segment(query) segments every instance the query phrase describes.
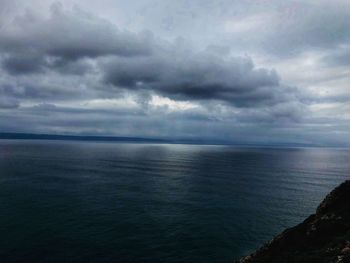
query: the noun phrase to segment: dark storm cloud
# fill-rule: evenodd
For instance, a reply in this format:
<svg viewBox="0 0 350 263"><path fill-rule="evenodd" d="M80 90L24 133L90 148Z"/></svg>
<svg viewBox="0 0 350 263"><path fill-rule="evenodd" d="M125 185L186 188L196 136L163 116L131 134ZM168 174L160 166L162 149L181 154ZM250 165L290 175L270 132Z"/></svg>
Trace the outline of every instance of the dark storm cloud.
<svg viewBox="0 0 350 263"><path fill-rule="evenodd" d="M317 123L310 114L308 105L339 102L346 104L349 97L339 96L306 96L307 91L284 83L283 79L293 79L294 72L281 77L268 65L270 61L279 67L284 67L293 54L297 54L296 63L304 64L313 63L303 52L314 51L329 65L347 65L346 47L338 49L349 41L348 22L345 18L348 9L334 5L322 10L325 1L303 4L293 16L276 15L272 7L276 3L283 8L285 1L263 1L258 10L248 8L252 1L220 1L220 10L229 12L228 16L215 15L211 11L218 3L214 1L194 1L190 4L195 13L178 12L170 7L181 5L186 12L189 1L168 1L165 10L159 10L151 16L144 16L143 9L134 12L135 1L120 1L120 5L130 7L125 19L117 17L113 21L118 27L104 19L99 18L93 7L101 4L94 1L85 1L95 15L89 14L77 8L65 9L59 4L53 5L50 12L44 7L33 4L38 13L24 11L24 0L16 7L8 1L11 11L18 11L15 19L0 9L0 64L0 130L46 133L65 133L134 136L209 138L225 137L229 140L256 141L282 140L317 141L317 134L336 138L338 131L346 132L347 127L340 126L348 119L334 118L320 118ZM169 17L168 35L149 25L159 25L159 17ZM234 26L238 20L238 26L223 36L224 26L227 21ZM260 25L260 11L264 12L263 21L267 16L267 22L257 29L254 24ZM153 37L151 33L140 33L144 28L153 30L159 38ZM102 12L112 4L109 0L107 5L99 9L104 17L112 18ZM173 40L179 35L188 40ZM236 9L228 4L232 2L240 8ZM332 129L323 128L332 122ZM125 10L116 4L115 9ZM253 18L258 14L258 24ZM265 2L270 3L266 11ZM36 0L44 5L45 1Z"/></svg>
<svg viewBox="0 0 350 263"><path fill-rule="evenodd" d="M104 69L106 71L105 80L113 85L131 90L147 90L156 92L176 100L218 100L227 102L238 107L256 107L272 105L292 99L295 90L281 85L277 74L274 70L260 69L255 67L251 59L246 57L236 58L225 58L221 56L214 55L209 52L194 53L190 51L170 50L145 58L134 58L130 59L112 58L110 62L105 64Z"/></svg>
<svg viewBox="0 0 350 263"><path fill-rule="evenodd" d="M92 62L85 59L73 60L68 60L61 58L50 59L50 63L47 63L47 68L61 74L66 75L83 75L87 73L91 73L92 72L94 67L93 68Z"/></svg>
<svg viewBox="0 0 350 263"><path fill-rule="evenodd" d="M52 70L62 74L80 75L84 74L92 69L91 63L88 63L85 59L73 60L68 60L64 58L57 57L53 57L49 58L42 54L27 52L19 52L14 54L9 55L5 55L1 63L2 68L7 72L12 75L27 75L39 73L44 73L45 71Z"/></svg>
<svg viewBox="0 0 350 263"><path fill-rule="evenodd" d="M27 11L24 15L16 17L1 33L0 48L4 53L2 63L3 69L13 75L31 75L45 71L45 76L50 71L60 75L62 79L67 79L66 74L83 74L90 71L97 76L102 75L105 82L119 88L144 94L144 91L157 93L175 100L204 101L214 100L224 102L237 107L267 107L295 99L296 90L282 85L275 71L256 67L251 59L247 57L234 57L228 56L227 52L214 52L210 49L201 52L185 47L183 42L179 41L173 44L155 40L149 33L138 34L121 31L108 22L84 12L76 8L70 11L65 10L60 4L56 4L51 7L50 14L47 19ZM24 91L20 96L30 98L53 99L68 98L77 93L64 87L60 87L52 80L48 83L39 78L38 84L29 78L24 86ZM98 85L98 77L91 79L89 85L92 90ZM108 91L112 97L116 89L112 89ZM85 60L90 59L91 63Z"/></svg>
<svg viewBox="0 0 350 263"><path fill-rule="evenodd" d="M113 25L107 21L85 13L77 8L71 11L66 11L60 4L56 4L51 7L50 17L44 18L27 11L24 15L18 16L12 21L1 28L0 39L0 50L7 56L2 63L5 69L12 74L21 74L39 72L46 66L55 66L56 60L65 61L74 61L83 58L93 58L112 54L125 57L140 55L145 55L151 52L151 47L152 37L149 33L133 34L126 31L120 31Z"/></svg>
<svg viewBox="0 0 350 263"><path fill-rule="evenodd" d="M2 62L2 66L5 70L11 74L16 75L25 74L29 74L41 72L44 70L44 65L46 64L44 59L43 56L39 55L34 55L26 53L22 53L24 54L15 54L5 57Z"/></svg>

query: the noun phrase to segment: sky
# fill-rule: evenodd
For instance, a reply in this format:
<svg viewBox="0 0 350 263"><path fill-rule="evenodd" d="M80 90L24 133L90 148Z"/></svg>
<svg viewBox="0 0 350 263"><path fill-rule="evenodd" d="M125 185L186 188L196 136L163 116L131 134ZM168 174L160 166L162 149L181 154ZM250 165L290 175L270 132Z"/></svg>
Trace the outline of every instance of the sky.
<svg viewBox="0 0 350 263"><path fill-rule="evenodd" d="M217 140L235 143L290 144L308 144L322 146L350 146L350 0L302 0L132 0L60 0L0 0L0 132L8 132L141 137L201 140Z"/></svg>

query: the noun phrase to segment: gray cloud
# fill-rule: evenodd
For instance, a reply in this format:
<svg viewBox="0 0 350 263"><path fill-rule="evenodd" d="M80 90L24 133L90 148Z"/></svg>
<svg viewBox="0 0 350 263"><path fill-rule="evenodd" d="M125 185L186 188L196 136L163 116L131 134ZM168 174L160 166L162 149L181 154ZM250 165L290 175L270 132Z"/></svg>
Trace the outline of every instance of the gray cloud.
<svg viewBox="0 0 350 263"><path fill-rule="evenodd" d="M1 96L0 99L0 109L14 109L19 107L19 101L16 99L12 97Z"/></svg>
<svg viewBox="0 0 350 263"><path fill-rule="evenodd" d="M223 1L214 2L208 0L211 12L207 17L205 10L197 15L191 22L195 25L200 22L200 27L205 23L204 33L209 29L217 34L206 34L202 37L201 35L202 31L198 30L198 33L191 31L192 27L185 29L186 35L194 34L196 39L208 38L208 41L215 42L216 38L223 42L230 43L230 46L237 52L249 52L261 55L262 54L281 59L288 59L308 51L318 51L327 52L340 47L345 43L349 43L350 39L350 33L348 29L350 26L348 15L350 11L350 3L346 0L341 0L329 1L325 0L313 1L298 1L290 0L282 1L278 0L266 1ZM198 11L206 7L193 8ZM181 22L176 20L175 28ZM192 20L188 14L187 20ZM183 3L182 8L186 8Z"/></svg>
<svg viewBox="0 0 350 263"><path fill-rule="evenodd" d="M123 110L84 110L76 108L67 108L46 104L31 107L24 107L10 111L0 112L0 119L1 127L7 131L42 132L64 134L101 135L115 134L116 129L119 136L131 136L170 138L213 140L223 140L227 142L252 143L314 143L318 145L329 144L350 143L346 136L349 132L349 125L345 123L340 124L335 118L327 120L330 125L323 128L325 119L314 120L307 120L307 129L304 122L293 123L277 121L272 123L263 120L264 116L270 118L271 116L260 111L260 118L255 114L243 111L237 116L232 114L230 118L221 120L213 117L218 113L213 112L211 116L204 112L193 110L182 112L169 112L156 110L148 113ZM337 136L329 136L335 128L338 132Z"/></svg>
<svg viewBox="0 0 350 263"><path fill-rule="evenodd" d="M275 71L255 67L251 59L245 57L237 58L225 58L221 56L213 55L209 52L196 53L192 51L186 51L178 50L174 47L175 50L167 50L149 57L126 59L113 57L109 62L104 65L104 69L106 72L105 79L107 83L111 83L117 87L122 87L131 90L147 90L156 92L176 100L218 100L226 102L238 107L254 107L267 106L295 99L294 93L298 93L295 89L286 87L280 84L279 77Z"/></svg>
<svg viewBox="0 0 350 263"><path fill-rule="evenodd" d="M67 11L59 4L52 5L49 19L34 15L28 11L23 15L16 18L9 28L3 31L0 46L6 54L2 62L3 68L12 75L32 74L50 70L60 74L83 74L92 69L90 64L81 58L94 58L97 63L96 74L102 74L106 83L135 92L140 91L154 92L176 100L216 100L225 102L237 107L256 107L269 106L295 99L296 90L282 85L276 72L262 68L256 68L250 58L227 56L227 52L212 52L213 48L200 52L184 47L179 41L172 44L155 40L147 35L134 34L120 31L110 23L86 13L76 8L71 11ZM71 96L72 92L63 87L59 89L43 88L56 85L53 83L43 85L39 82L35 84L26 82L22 96L42 98L56 97ZM98 62L101 56L105 57L102 63ZM113 94L113 89L108 92Z"/></svg>
<svg viewBox="0 0 350 263"><path fill-rule="evenodd" d="M333 51L329 52L322 58L322 62L326 64L326 65L335 66L345 66L345 67L350 65L350 41L349 44L346 46L341 47L336 49Z"/></svg>
<svg viewBox="0 0 350 263"><path fill-rule="evenodd" d="M333 1L331 2L322 0L305 3L301 3L291 1L280 7L279 12L273 12L269 21L263 25L260 33L256 35L256 43L260 44L259 48L263 47L265 51L275 54L281 57L296 55L305 51L317 49L330 49L335 48L344 43L349 43L350 39L350 23L348 16L350 10L350 6L349 2L343 1Z"/></svg>
<svg viewBox="0 0 350 263"><path fill-rule="evenodd" d="M148 33L134 34L125 31L121 31L112 24L107 21L86 13L77 8L69 11L65 10L60 3L52 5L49 17L41 17L29 11L22 15L18 16L1 28L0 49L6 56L2 63L5 69L12 74L22 74L40 72L45 67L50 66L54 67L58 63L64 64L67 61L74 61L85 57L93 58L112 54L125 57L140 55L148 55L151 51L152 36Z"/></svg>
<svg viewBox="0 0 350 263"><path fill-rule="evenodd" d="M346 1L335 0L331 3L323 0L304 3L292 1L208 1L161 1L155 0L141 1L87 1L69 0L66 9L59 2L47 9L50 1L34 0L29 3L23 0L3 1L0 16L0 129L4 131L51 133L97 134L106 135L199 138L214 139L220 136L232 141L265 141L272 140L306 142L327 141L349 141L348 125L344 125L349 97L345 89L348 63L348 46L350 39L348 14L350 6ZM311 80L310 76L316 80L316 71L297 72L310 69L317 62L322 62L322 81ZM337 91L331 85L339 83L332 72L339 68L343 70L338 75L343 77ZM288 80L300 78L305 85L297 88ZM84 7L89 13L78 7L70 8L72 2Z"/></svg>
<svg viewBox="0 0 350 263"><path fill-rule="evenodd" d="M25 53L21 54L15 54L5 57L2 62L2 66L5 70L11 74L16 75L25 74L29 74L41 72L44 70L44 66L46 63L44 59L41 55L37 55Z"/></svg>

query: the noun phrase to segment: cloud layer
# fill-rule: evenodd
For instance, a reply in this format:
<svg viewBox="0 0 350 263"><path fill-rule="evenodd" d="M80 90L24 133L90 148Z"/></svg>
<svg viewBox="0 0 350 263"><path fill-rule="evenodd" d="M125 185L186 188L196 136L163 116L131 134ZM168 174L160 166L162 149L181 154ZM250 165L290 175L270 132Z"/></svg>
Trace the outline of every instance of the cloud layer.
<svg viewBox="0 0 350 263"><path fill-rule="evenodd" d="M89 1L83 6L57 2L50 4L39 1L33 1L33 6L28 6L25 1L5 1L0 26L0 127L1 131L88 134L215 139L224 136L229 141L284 141L302 143L337 143L350 140L348 131L340 123L348 118L344 97L350 95L345 82L350 79L348 57L350 44L349 23L346 15L350 7L345 1L336 1L332 4L325 1L303 3L272 1L268 6L249 1L236 2L228 1L204 1L199 5L164 1L152 9L147 8L158 1L143 1L132 3L116 3L115 9L102 8ZM325 140L326 127L332 126L337 131ZM311 131L319 134L318 140L310 136ZM338 115L338 122L331 118L331 112ZM141 13L142 21L134 16ZM204 16L211 9L211 16Z"/></svg>

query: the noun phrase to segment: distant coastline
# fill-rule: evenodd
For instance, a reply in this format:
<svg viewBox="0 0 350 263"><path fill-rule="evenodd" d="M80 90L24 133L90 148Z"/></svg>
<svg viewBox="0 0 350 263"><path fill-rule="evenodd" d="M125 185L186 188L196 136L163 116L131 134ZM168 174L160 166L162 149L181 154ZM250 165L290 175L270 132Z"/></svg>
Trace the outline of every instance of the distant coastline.
<svg viewBox="0 0 350 263"><path fill-rule="evenodd" d="M21 133L0 133L0 139L4 139L27 140L61 140L84 141L105 141L136 142L163 143L167 141L160 139L149 138L127 137L102 136L96 136L74 135L65 135L45 134L41 134Z"/></svg>
<svg viewBox="0 0 350 263"><path fill-rule="evenodd" d="M138 137L109 136L91 135L66 135L58 134L24 133L0 132L0 139L15 140L52 140L57 141L61 140L72 141L80 141L103 142L118 142L141 143L173 144L205 145L222 145L242 147L273 148L292 148L315 147L324 147L326 146L304 143L277 143L271 144L256 142L235 142L223 140L198 139L178 138L160 138ZM326 147L334 147L347 148L342 145L332 145Z"/></svg>

